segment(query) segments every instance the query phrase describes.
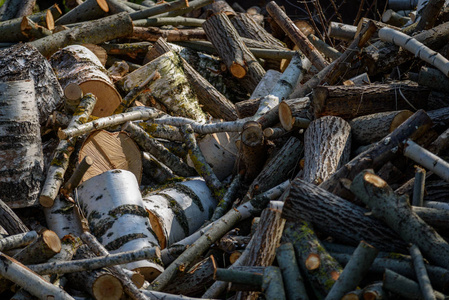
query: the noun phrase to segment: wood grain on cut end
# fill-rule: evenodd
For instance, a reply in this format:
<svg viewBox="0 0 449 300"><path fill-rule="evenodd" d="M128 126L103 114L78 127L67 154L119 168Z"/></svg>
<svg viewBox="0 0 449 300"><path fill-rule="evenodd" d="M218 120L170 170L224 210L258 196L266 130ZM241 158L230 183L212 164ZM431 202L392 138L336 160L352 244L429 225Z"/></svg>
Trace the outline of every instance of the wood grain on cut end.
<svg viewBox="0 0 449 300"><path fill-rule="evenodd" d="M397 127L407 120L409 117L413 115L413 112L412 112L408 110L403 110L405 111L402 111L395 116L390 125L390 129L389 130L390 132L394 131Z"/></svg>
<svg viewBox="0 0 449 300"><path fill-rule="evenodd" d="M112 300L119 300L123 293L123 287L119 279L111 274L105 274L98 278L94 283L92 287L93 296L97 299Z"/></svg>
<svg viewBox="0 0 449 300"><path fill-rule="evenodd" d="M284 129L288 131L292 129L294 123L294 119L292 115L292 112L288 104L284 102L281 102L279 105L279 116L280 122Z"/></svg>
<svg viewBox="0 0 449 300"><path fill-rule="evenodd" d="M240 79L246 76L247 72L247 68L244 67L239 64L234 62L230 67L230 71L233 76Z"/></svg>
<svg viewBox="0 0 449 300"><path fill-rule="evenodd" d="M314 270L319 268L321 263L320 257L319 255L315 253L312 253L306 258L305 265L308 270Z"/></svg>
<svg viewBox="0 0 449 300"><path fill-rule="evenodd" d="M80 102L79 101L83 96L83 92L79 85L75 83L70 83L64 87L64 97L71 102L76 101Z"/></svg>
<svg viewBox="0 0 449 300"><path fill-rule="evenodd" d="M46 26L49 30L53 30L55 27L54 18L50 10L48 10L47 9L45 18Z"/></svg>
<svg viewBox="0 0 449 300"><path fill-rule="evenodd" d="M49 249L56 253L59 253L61 250L62 245L60 240L56 233L50 230L47 230L42 233L44 243L48 246Z"/></svg>
<svg viewBox="0 0 449 300"><path fill-rule="evenodd" d="M243 254L240 251L236 251L232 252L229 258L229 259L232 265L233 264L237 261L237 259Z"/></svg>
<svg viewBox="0 0 449 300"><path fill-rule="evenodd" d="M157 238L159 242L161 249L165 249L167 245L167 239L166 239L162 225L157 216L147 209L149 221L150 221L151 227Z"/></svg>
<svg viewBox="0 0 449 300"><path fill-rule="evenodd" d="M45 195L41 195L39 199L39 203L44 207L48 208L52 207L54 203L54 199L53 199L50 197Z"/></svg>
<svg viewBox="0 0 449 300"><path fill-rule="evenodd" d="M140 267L142 268L137 268L132 271L134 271L138 272L144 276L146 280L150 282L157 278L162 272L158 269L150 267Z"/></svg>
<svg viewBox="0 0 449 300"><path fill-rule="evenodd" d="M371 173L365 173L363 179L367 182L374 185L375 186L381 188L387 186L387 183L382 179L376 175Z"/></svg>

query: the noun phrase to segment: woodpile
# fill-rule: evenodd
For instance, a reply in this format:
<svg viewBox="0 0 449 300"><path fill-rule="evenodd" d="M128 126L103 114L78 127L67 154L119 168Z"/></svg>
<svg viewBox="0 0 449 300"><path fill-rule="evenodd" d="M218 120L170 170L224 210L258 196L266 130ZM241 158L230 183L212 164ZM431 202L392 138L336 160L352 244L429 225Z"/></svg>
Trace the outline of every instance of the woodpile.
<svg viewBox="0 0 449 300"><path fill-rule="evenodd" d="M64 1L62 6L37 0L0 0L0 174L0 299L445 299L449 293L449 51L449 6L443 1L358 1L358 10L344 6L347 1L323 0L293 4L289 1L242 1L207 0L141 1L109 0Z"/></svg>

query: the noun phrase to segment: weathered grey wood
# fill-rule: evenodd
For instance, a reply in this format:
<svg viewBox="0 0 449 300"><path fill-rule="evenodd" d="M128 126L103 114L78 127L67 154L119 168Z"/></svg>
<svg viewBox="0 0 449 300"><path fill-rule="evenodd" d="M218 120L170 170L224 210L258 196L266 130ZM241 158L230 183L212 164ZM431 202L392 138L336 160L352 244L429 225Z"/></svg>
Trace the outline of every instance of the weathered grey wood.
<svg viewBox="0 0 449 300"><path fill-rule="evenodd" d="M412 244L410 248L410 254L413 260L413 263L417 277L420 288L423 296L425 300L435 300L435 295L429 279L428 275L421 252L416 245Z"/></svg>
<svg viewBox="0 0 449 300"><path fill-rule="evenodd" d="M404 196L397 197L387 183L369 171L365 170L355 177L351 185L351 191L372 209L373 215L378 218L383 220L401 236L404 241L414 243L418 246L430 261L439 266L445 267L449 267L449 244L432 228L428 225L411 210L408 201L408 197ZM420 232L420 235L416 235L415 232Z"/></svg>
<svg viewBox="0 0 449 300"><path fill-rule="evenodd" d="M83 3L72 9L67 13L62 16L55 21L55 25L64 25L74 23L78 23L84 21L88 21L100 18L106 16L109 10L109 8L106 0L87 0L83 2Z"/></svg>
<svg viewBox="0 0 449 300"><path fill-rule="evenodd" d="M134 20L146 18L156 15L162 14L168 12L177 10L182 9L188 7L188 1L184 0L179 0L171 3L161 3L158 5L153 6L148 8L144 10L140 10L130 14L130 17Z"/></svg>
<svg viewBox="0 0 449 300"><path fill-rule="evenodd" d="M2 152L0 155L0 162L3 166L0 178L0 198L12 208L28 207L36 205L41 186L43 179L43 158L40 134L38 109L35 94L34 84L32 80L21 80L19 81L0 82L0 95L2 110L2 114L0 118L1 123L0 127Z"/></svg>
<svg viewBox="0 0 449 300"><path fill-rule="evenodd" d="M366 215L368 210L352 203L311 184L296 178L291 184L291 188L283 209L282 216L288 220L294 220L299 217L312 223L315 229L334 237L338 241L352 245L357 245L361 239L379 249L389 251L405 251L405 244L397 235L394 231L390 229L383 223L375 218ZM383 232L379 235L375 232Z"/></svg>
<svg viewBox="0 0 449 300"><path fill-rule="evenodd" d="M341 118L332 116L325 116L311 122L304 135L304 146L305 144L304 157L303 180L309 182L319 185L342 166L348 162L351 148L351 132L349 124Z"/></svg>
<svg viewBox="0 0 449 300"><path fill-rule="evenodd" d="M248 92L252 92L264 75L265 71L254 56L248 49L242 41L229 19L223 12L210 17L202 26L205 31L207 36L219 53L220 56L223 60L233 76L242 80L242 84Z"/></svg>

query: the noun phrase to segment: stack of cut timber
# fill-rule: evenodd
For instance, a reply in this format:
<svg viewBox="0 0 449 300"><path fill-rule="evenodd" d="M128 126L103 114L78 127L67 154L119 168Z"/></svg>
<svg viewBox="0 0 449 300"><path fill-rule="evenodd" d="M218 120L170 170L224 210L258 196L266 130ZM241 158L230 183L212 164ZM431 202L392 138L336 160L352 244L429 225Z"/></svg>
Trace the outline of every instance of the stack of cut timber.
<svg viewBox="0 0 449 300"><path fill-rule="evenodd" d="M250 1L199 0L149 1L93 0L64 2L64 7L46 7L44 1L6 0L0 7L0 162L0 299L199 299L445 299L449 293L449 117L449 9L442 0L361 2L322 0L295 5L302 10L293 11L289 1L271 1L261 7ZM359 9L344 10L349 2Z"/></svg>

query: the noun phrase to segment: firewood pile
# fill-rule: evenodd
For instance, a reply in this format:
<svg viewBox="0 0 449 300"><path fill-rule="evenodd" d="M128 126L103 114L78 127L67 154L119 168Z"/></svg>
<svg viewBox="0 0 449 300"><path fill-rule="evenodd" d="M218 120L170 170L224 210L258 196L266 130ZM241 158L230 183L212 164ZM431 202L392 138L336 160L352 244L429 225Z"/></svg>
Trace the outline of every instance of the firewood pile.
<svg viewBox="0 0 449 300"><path fill-rule="evenodd" d="M316 1L293 4L304 16L293 14L291 1L268 1L249 7L252 3L214 0L139 1L105 0L66 1L44 8L44 2L7 0L0 7L0 163L0 298L8 299L444 299L449 291L449 159L449 7L442 0L372 2L361 0L357 8L341 9L346 1Z"/></svg>

